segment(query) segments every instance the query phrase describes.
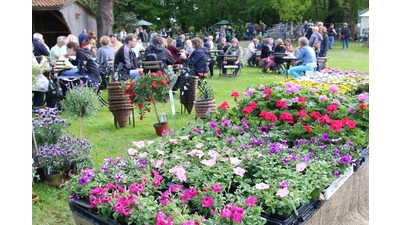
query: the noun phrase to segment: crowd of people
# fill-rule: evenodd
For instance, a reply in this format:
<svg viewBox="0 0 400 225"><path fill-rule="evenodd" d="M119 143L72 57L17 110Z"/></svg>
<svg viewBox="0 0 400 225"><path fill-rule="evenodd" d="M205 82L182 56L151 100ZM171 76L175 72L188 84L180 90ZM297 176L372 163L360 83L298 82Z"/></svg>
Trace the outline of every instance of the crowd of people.
<svg viewBox="0 0 400 225"><path fill-rule="evenodd" d="M259 63L256 59L256 51L261 51L260 61L264 64L262 72L267 73L269 68L275 68L278 72L290 74L297 78L305 71L315 69L317 57L326 57L329 49L333 47L334 40L333 36L338 35L332 23L328 29L321 23L314 24L305 22L304 31L305 35L298 40L299 47L293 48L290 37L284 40L280 39L265 38L261 41L254 37L250 23L248 28L251 41L246 50L245 54L237 38L231 38L231 27L222 26L215 41L212 35L208 35L203 39L196 37L189 40L183 33L174 38L171 31L164 28L158 33L152 31L148 33L140 26L135 33L127 33L123 28L119 34L103 35L100 39L100 46L97 50L97 36L93 30L87 32L84 28L78 37L72 34L65 36L58 36L56 44L50 48L45 43L43 37L40 33L33 34L32 48L33 52L32 56L37 60L33 66L37 67L49 60L50 65L54 65L56 60L64 60L66 65L72 68L59 73L62 76L85 76L89 84L98 85L101 81L101 74L105 73L109 61L114 60L114 71L121 71L123 67L127 72L126 78L139 81L140 60L145 60L148 55L153 53L157 55L157 61L162 61L165 69L177 64L186 64L191 66L196 75L208 74L213 78L215 65L226 73L222 65L222 56L227 54L238 55L238 59L233 64L238 65L235 74L243 67L243 59L246 59L249 66L254 66ZM55 108L55 100L44 96L47 90L38 90L33 87L33 111L44 105L44 97L46 101L46 107ZM275 53L293 53L300 63L287 71L280 68L284 61L281 55ZM343 49L348 47L348 40L350 32L345 22L343 30L341 29ZM221 50L216 58L209 50Z"/></svg>

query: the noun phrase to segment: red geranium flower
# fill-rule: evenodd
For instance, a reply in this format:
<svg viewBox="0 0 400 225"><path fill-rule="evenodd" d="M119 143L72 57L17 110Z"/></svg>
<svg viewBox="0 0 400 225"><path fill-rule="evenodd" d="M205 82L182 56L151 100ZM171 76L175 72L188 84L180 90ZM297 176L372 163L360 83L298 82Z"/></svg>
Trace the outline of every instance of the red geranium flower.
<svg viewBox="0 0 400 225"><path fill-rule="evenodd" d="M151 75L152 77L156 77L156 73L154 72L152 72Z"/></svg>
<svg viewBox="0 0 400 225"><path fill-rule="evenodd" d="M163 74L161 70L158 70L157 73L159 76L162 76Z"/></svg>
<svg viewBox="0 0 400 225"><path fill-rule="evenodd" d="M153 82L152 85L153 88L157 88L157 83L155 82Z"/></svg>
<svg viewBox="0 0 400 225"><path fill-rule="evenodd" d="M148 102L152 102L153 98L152 100L152 97L149 97L148 100Z"/></svg>
<svg viewBox="0 0 400 225"><path fill-rule="evenodd" d="M252 107L250 108L254 109L258 107L256 102L250 102L248 106L248 107Z"/></svg>
<svg viewBox="0 0 400 225"><path fill-rule="evenodd" d="M326 124L331 122L331 121L330 117L326 114L323 114L325 115L319 118L318 119L321 125L322 124Z"/></svg>
<svg viewBox="0 0 400 225"><path fill-rule="evenodd" d="M301 111L297 112L296 116L299 116L301 118L305 118L303 117L307 116L307 114L306 110L299 110Z"/></svg>
<svg viewBox="0 0 400 225"><path fill-rule="evenodd" d="M232 92L231 96L236 98L240 96L241 95L237 92Z"/></svg>
<svg viewBox="0 0 400 225"><path fill-rule="evenodd" d="M343 124L341 120L332 120L330 128L330 130L333 130L340 131L343 126Z"/></svg>
<svg viewBox="0 0 400 225"><path fill-rule="evenodd" d="M226 109L230 107L228 103L225 101L226 102L222 102L220 106L220 108L224 111L228 110Z"/></svg>
<svg viewBox="0 0 400 225"><path fill-rule="evenodd" d="M317 111L313 111L312 113L311 111L310 117L315 120L316 120L321 117L321 113Z"/></svg>
<svg viewBox="0 0 400 225"><path fill-rule="evenodd" d="M282 100L277 100L276 105L276 107L281 109L282 110L288 108L287 103L286 105L286 101Z"/></svg>
<svg viewBox="0 0 400 225"><path fill-rule="evenodd" d="M141 109L145 106L144 105L143 103L138 103L138 108Z"/></svg>
<svg viewBox="0 0 400 225"><path fill-rule="evenodd" d="M307 133L311 133L312 131L311 126L305 125L304 128L305 129Z"/></svg>
<svg viewBox="0 0 400 225"><path fill-rule="evenodd" d="M337 106L333 104L329 105L327 107L327 112L336 112L337 110Z"/></svg>
<svg viewBox="0 0 400 225"><path fill-rule="evenodd" d="M159 82L163 85L165 85L167 83L166 80L161 80L161 82Z"/></svg>
<svg viewBox="0 0 400 225"><path fill-rule="evenodd" d="M358 108L364 109L368 107L363 103L360 103L358 106Z"/></svg>
<svg viewBox="0 0 400 225"><path fill-rule="evenodd" d="M294 122L294 120L291 114L287 112L283 112L281 116L280 115L279 120L285 121L289 123L289 124L293 124Z"/></svg>
<svg viewBox="0 0 400 225"><path fill-rule="evenodd" d="M242 113L246 115L250 115L251 112L253 112L253 108L249 106L244 108L243 107Z"/></svg>
<svg viewBox="0 0 400 225"><path fill-rule="evenodd" d="M143 75L144 71L143 73L143 70L139 70L139 74L142 75Z"/></svg>

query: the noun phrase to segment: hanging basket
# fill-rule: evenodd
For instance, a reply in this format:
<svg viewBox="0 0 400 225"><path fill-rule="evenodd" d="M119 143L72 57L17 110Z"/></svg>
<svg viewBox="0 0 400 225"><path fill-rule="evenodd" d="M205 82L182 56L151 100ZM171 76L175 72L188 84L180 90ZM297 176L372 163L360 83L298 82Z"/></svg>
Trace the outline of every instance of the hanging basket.
<svg viewBox="0 0 400 225"><path fill-rule="evenodd" d="M188 112L190 114L193 108L194 101L196 101L197 97L197 96L198 76L188 76L184 82L183 88L182 86L180 89L180 103L184 105L185 108Z"/></svg>
<svg viewBox="0 0 400 225"><path fill-rule="evenodd" d="M121 128L126 127L127 124L129 120L130 115L132 111L132 107L125 107L127 108L122 108L114 110L113 112L116 119L116 120Z"/></svg>
<svg viewBox="0 0 400 225"><path fill-rule="evenodd" d="M207 117L207 112L211 111L212 112L216 112L216 107L215 100L213 99L204 99L202 100L198 100L194 102L195 109L196 113L196 116L194 117L204 119Z"/></svg>

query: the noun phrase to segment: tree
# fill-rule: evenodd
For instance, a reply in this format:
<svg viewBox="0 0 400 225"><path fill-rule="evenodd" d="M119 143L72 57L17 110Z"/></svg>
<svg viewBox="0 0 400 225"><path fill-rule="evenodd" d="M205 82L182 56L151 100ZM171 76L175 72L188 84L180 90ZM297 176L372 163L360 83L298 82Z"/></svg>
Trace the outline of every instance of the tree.
<svg viewBox="0 0 400 225"><path fill-rule="evenodd" d="M98 0L98 6L96 18L97 20L97 31L99 39L101 36L105 35L109 36L108 35L113 33L112 27L113 29L114 21L113 6L115 2L115 0Z"/></svg>

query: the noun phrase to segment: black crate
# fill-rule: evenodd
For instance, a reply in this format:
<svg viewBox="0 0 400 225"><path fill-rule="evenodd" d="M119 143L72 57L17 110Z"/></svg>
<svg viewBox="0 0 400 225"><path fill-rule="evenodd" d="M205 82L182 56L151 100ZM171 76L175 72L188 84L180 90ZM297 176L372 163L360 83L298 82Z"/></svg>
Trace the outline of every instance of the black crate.
<svg viewBox="0 0 400 225"><path fill-rule="evenodd" d="M107 220L105 220L99 215L93 212L88 211L90 210L90 209L87 204L77 201L75 201L69 200L69 205L72 212L78 215L88 221L88 223L89 223L97 225L123 225L123 224L117 221L110 218L107 218Z"/></svg>
<svg viewBox="0 0 400 225"><path fill-rule="evenodd" d="M356 172L362 168L369 159L369 143L368 143L366 148L365 148L359 153L360 157L360 158L356 160L353 166L354 173L355 172Z"/></svg>
<svg viewBox="0 0 400 225"><path fill-rule="evenodd" d="M264 224L267 225L301 225L308 221L315 212L319 209L321 205L321 201L317 200L311 200L310 203L302 205L299 209L298 207L298 216L292 213L293 214L287 215L271 215L261 214L261 217L265 218L268 221Z"/></svg>

